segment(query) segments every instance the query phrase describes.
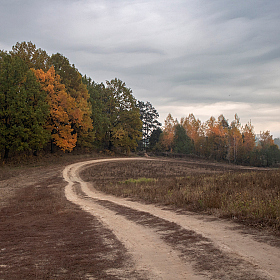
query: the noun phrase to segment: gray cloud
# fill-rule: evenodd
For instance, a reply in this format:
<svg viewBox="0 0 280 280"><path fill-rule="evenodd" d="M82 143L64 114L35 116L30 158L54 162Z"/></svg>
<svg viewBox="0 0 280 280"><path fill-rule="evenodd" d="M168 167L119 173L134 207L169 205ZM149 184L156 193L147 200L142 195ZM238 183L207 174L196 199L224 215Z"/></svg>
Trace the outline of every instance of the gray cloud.
<svg viewBox="0 0 280 280"><path fill-rule="evenodd" d="M158 110L163 121L169 111L177 118L197 112L197 117L205 118L222 113L232 115L235 110L246 123L250 118L258 130L271 130L276 136L280 136L280 99L279 95L280 81L280 34L279 30L280 20L280 2L276 0L269 1L257 0L238 1L226 0L200 0L196 1L184 0L165 1L161 0L122 0L118 1L108 0L40 0L0 0L0 49L9 49L18 41L31 41L49 53L59 52L68 57L82 73L92 77L95 81L100 82L117 77L123 80L133 91L136 98L144 101L149 100Z"/></svg>

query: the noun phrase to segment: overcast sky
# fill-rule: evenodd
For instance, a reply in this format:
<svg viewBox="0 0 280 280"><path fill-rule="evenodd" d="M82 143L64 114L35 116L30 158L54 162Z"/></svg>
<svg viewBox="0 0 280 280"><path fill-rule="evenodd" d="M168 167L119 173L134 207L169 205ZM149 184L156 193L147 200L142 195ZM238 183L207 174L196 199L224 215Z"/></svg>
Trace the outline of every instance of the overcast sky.
<svg viewBox="0 0 280 280"><path fill-rule="evenodd" d="M270 130L274 137L280 137L280 0L274 0L156 0L0 0L0 49L9 50L17 42L30 41L51 54L59 52L68 58L80 71L99 83L117 77L126 83L132 90L135 97L142 101L150 101L160 114L160 122L164 120L169 112L175 118L186 117L191 113L204 122L212 116L216 118L222 113L231 123L236 112L244 125L251 120L256 132Z"/></svg>

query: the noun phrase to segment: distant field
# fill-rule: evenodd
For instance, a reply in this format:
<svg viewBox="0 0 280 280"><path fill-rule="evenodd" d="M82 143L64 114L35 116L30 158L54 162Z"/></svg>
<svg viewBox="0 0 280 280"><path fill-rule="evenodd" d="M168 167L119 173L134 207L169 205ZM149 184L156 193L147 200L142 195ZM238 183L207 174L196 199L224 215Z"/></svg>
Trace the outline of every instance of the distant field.
<svg viewBox="0 0 280 280"><path fill-rule="evenodd" d="M182 209L213 214L220 217L230 218L243 223L259 228L269 229L279 234L280 232L280 170L244 169L237 166L209 163L205 161L191 160L169 160L167 161L147 161L143 162L139 161L106 163L97 165L84 170L81 175L84 180L94 182L94 186L98 189L114 195L142 200L151 203L157 203Z"/></svg>

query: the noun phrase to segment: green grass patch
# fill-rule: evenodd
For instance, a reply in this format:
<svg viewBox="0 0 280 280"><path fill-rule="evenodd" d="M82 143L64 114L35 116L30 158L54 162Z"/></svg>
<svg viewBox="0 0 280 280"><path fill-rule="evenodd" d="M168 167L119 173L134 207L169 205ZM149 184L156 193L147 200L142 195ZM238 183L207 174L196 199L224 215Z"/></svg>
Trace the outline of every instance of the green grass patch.
<svg viewBox="0 0 280 280"><path fill-rule="evenodd" d="M120 184L139 184L148 183L155 182L158 180L154 178L140 178L136 179L130 178L130 179L122 181L117 182Z"/></svg>

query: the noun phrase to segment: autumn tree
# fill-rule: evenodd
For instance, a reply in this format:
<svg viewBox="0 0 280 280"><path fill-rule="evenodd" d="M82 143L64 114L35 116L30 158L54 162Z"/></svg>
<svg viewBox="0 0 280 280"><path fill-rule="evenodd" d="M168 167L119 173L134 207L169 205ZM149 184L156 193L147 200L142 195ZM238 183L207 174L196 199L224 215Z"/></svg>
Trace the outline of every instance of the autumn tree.
<svg viewBox="0 0 280 280"><path fill-rule="evenodd" d="M170 113L169 113L166 119L165 118L165 123L163 131L160 142L165 151L170 151L172 152L173 145L174 143L175 127L178 123L177 119L174 119Z"/></svg>
<svg viewBox="0 0 280 280"><path fill-rule="evenodd" d="M260 133L260 143L261 147L265 148L266 147L270 147L268 146L274 145L273 137L270 133L270 131L264 131Z"/></svg>
<svg viewBox="0 0 280 280"><path fill-rule="evenodd" d="M194 152L200 156L217 160L228 161L237 164L242 164L258 166L272 166L280 163L280 151L277 145L274 143L273 138L269 131L262 132L260 135L259 144L256 144L256 137L253 126L250 121L243 127L237 114L235 114L234 119L230 124L226 118L221 114L216 120L213 116L204 123L199 120L192 114L185 118L181 118L180 124L169 114L166 119L163 132L158 134L160 138L159 144L154 147L157 151L162 151L179 152L185 149L184 145L186 137L190 137L194 146Z"/></svg>
<svg viewBox="0 0 280 280"><path fill-rule="evenodd" d="M16 151L37 150L41 149L48 140L49 135L48 134L44 127L48 113L48 105L46 101L46 94L41 90L40 85L37 81L32 71L28 69L27 64L19 57L10 55L0 51L0 136L0 144L1 150L4 150L4 158L8 158L10 151Z"/></svg>
<svg viewBox="0 0 280 280"><path fill-rule="evenodd" d="M210 158L213 158L217 160L225 160L227 156L228 150L228 125L227 121L224 117L223 115L220 115L217 120L212 116L206 123L205 129L206 143L206 156Z"/></svg>
<svg viewBox="0 0 280 280"><path fill-rule="evenodd" d="M189 116L185 118L181 118L181 124L185 129L187 134L191 139L194 145L195 152L199 155L203 155L204 153L205 141L205 137L204 133L205 133L203 124L200 120L195 118L194 114L189 114Z"/></svg>
<svg viewBox="0 0 280 280"><path fill-rule="evenodd" d="M82 122L75 122L71 123L71 127L76 135L77 133L77 145L84 147L91 147L94 140L94 136L91 115L92 114L91 107L89 101L90 96L87 89L87 85L82 81L82 76L77 69L74 64L71 65L68 59L61 54L57 53L52 55L50 59L50 64L54 67L55 71L60 77L61 83L65 85L66 92L73 98L74 98L77 106L77 112L82 115Z"/></svg>
<svg viewBox="0 0 280 280"><path fill-rule="evenodd" d="M51 135L52 142L56 145L63 151L72 151L76 145L77 139L77 134L73 128L73 124L78 125L76 126L82 125L83 117L81 112L78 107L74 98L69 95L66 91L65 86L60 81L60 76L55 73L54 67L51 67L46 73L40 69L36 70L32 69L41 85L42 89L47 93L47 101L49 105L50 109L50 113L46 124L46 128L50 131Z"/></svg>
<svg viewBox="0 0 280 280"><path fill-rule="evenodd" d="M242 139L243 141L240 152L242 156L242 164L249 164L253 163L251 161L252 154L256 146L256 136L254 132L254 128L250 120L250 122L245 125L242 130Z"/></svg>

